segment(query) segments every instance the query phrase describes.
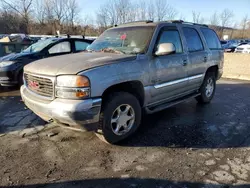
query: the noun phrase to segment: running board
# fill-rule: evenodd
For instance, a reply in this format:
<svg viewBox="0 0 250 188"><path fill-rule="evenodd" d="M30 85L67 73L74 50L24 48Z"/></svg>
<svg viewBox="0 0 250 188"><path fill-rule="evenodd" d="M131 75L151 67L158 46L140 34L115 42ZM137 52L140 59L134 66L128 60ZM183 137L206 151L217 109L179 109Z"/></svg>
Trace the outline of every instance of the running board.
<svg viewBox="0 0 250 188"><path fill-rule="evenodd" d="M170 107L177 105L177 104L185 102L190 100L200 95L200 93L194 93L196 94L191 94L181 98L174 100L170 102L160 104L156 106L150 107L146 107L145 109L148 114L150 114L161 111Z"/></svg>

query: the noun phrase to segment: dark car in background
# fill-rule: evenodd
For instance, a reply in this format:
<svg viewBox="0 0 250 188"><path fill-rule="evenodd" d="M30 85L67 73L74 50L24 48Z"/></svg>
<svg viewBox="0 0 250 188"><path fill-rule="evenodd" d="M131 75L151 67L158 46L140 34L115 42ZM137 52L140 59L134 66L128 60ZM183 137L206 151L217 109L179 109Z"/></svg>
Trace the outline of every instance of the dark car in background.
<svg viewBox="0 0 250 188"><path fill-rule="evenodd" d="M23 67L28 64L32 62L40 59L67 54L80 52L86 50L87 46L93 42L92 40L83 39L75 38L51 38L49 39L41 40L33 44L26 49L19 53L13 53L6 56L0 58L0 85L5 86L10 86L21 85L23 81Z"/></svg>
<svg viewBox="0 0 250 188"><path fill-rule="evenodd" d="M231 53L235 52L236 48L239 46L244 45L249 43L247 42L243 42L239 43L234 43L230 45L223 50L226 52Z"/></svg>

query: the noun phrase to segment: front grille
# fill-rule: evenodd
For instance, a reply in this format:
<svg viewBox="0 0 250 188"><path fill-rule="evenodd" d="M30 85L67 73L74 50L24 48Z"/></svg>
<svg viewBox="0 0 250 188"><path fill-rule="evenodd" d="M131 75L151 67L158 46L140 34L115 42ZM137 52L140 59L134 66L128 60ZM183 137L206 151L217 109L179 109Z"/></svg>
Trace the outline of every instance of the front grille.
<svg viewBox="0 0 250 188"><path fill-rule="evenodd" d="M53 83L51 79L40 76L36 76L24 73L24 77L26 85L27 85L28 89L35 93L44 97L53 98Z"/></svg>

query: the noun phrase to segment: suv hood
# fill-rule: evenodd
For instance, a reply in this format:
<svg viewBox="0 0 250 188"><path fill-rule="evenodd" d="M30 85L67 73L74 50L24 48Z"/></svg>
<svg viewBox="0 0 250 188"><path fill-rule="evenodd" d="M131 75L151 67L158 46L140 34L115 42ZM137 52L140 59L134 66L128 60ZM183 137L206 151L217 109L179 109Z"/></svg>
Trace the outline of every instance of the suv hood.
<svg viewBox="0 0 250 188"><path fill-rule="evenodd" d="M82 71L92 68L105 65L114 63L116 62L132 60L136 59L136 55L115 54L115 53L93 52L81 52L81 53L65 55L39 60L25 66L24 69L25 72L42 75L53 76L69 74L76 74Z"/></svg>

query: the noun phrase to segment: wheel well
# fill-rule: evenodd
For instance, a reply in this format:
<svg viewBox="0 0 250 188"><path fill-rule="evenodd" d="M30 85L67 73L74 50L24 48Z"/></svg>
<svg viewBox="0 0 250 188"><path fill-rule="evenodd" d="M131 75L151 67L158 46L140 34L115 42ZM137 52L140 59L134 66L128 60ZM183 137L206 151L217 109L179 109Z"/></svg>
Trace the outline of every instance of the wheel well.
<svg viewBox="0 0 250 188"><path fill-rule="evenodd" d="M206 74L209 73L213 72L214 73L215 73L216 80L218 77L218 66L216 65L214 66L212 66L207 69Z"/></svg>
<svg viewBox="0 0 250 188"><path fill-rule="evenodd" d="M143 84L139 81L128 81L130 82L119 83L121 84L114 85L110 87L105 90L102 96L103 100L104 100L111 94L115 92L127 92L135 96L139 101L141 106L145 105L144 104L144 89Z"/></svg>

